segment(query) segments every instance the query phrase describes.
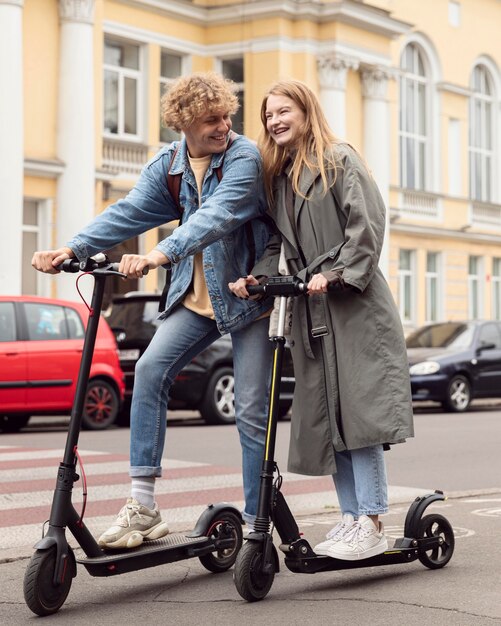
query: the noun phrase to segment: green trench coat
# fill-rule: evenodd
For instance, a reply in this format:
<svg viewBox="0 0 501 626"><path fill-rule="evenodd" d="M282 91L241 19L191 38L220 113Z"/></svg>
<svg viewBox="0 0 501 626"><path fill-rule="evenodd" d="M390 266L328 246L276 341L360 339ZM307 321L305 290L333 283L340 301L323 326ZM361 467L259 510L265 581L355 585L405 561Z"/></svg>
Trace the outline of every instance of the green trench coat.
<svg viewBox="0 0 501 626"><path fill-rule="evenodd" d="M309 475L328 475L336 472L334 451L350 450L378 444L400 442L413 435L413 421L408 362L402 327L393 297L378 265L384 235L385 207L377 187L357 153L348 144L337 144L338 161L336 184L326 195L322 195L320 178L305 170L299 184L306 200L297 195L294 201L294 216L302 250L308 266L304 267L298 249L298 243L286 211L286 174L277 179L277 202L271 214L280 232L289 271L306 280L314 273L342 269L344 281L357 289L319 296L294 298L291 343L296 382L292 414L288 470L292 472ZM253 269L254 276L277 275L279 250L275 241ZM311 334L311 328L326 326L327 335L314 339Z"/></svg>

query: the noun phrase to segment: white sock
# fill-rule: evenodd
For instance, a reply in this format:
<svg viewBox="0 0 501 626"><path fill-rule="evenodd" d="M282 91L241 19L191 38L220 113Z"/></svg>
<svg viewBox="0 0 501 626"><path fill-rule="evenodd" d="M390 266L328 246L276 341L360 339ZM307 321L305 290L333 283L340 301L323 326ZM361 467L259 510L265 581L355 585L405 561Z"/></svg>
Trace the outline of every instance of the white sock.
<svg viewBox="0 0 501 626"><path fill-rule="evenodd" d="M131 497L138 501L141 504L151 510L154 508L155 502L154 494L155 488L155 477L132 477L131 490Z"/></svg>

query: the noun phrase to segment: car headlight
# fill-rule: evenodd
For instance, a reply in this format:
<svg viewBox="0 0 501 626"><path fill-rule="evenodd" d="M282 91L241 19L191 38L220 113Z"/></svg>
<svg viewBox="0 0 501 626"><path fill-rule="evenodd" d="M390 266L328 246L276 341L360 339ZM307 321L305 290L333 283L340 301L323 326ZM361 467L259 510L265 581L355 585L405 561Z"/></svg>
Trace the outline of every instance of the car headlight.
<svg viewBox="0 0 501 626"><path fill-rule="evenodd" d="M428 375L436 373L440 370L440 364L434 361L425 361L413 365L410 367L409 372L412 375Z"/></svg>

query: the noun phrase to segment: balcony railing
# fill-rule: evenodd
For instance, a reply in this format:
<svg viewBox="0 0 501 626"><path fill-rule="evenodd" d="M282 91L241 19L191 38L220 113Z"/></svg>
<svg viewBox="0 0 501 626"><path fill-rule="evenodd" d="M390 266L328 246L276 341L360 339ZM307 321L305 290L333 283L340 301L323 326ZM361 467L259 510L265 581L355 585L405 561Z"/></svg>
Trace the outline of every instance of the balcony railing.
<svg viewBox="0 0 501 626"><path fill-rule="evenodd" d="M473 224L501 228L501 205L473 201L471 207L471 215Z"/></svg>
<svg viewBox="0 0 501 626"><path fill-rule="evenodd" d="M148 159L148 146L118 141L103 140L103 158L102 169L115 175L130 176L137 178Z"/></svg>
<svg viewBox="0 0 501 626"><path fill-rule="evenodd" d="M399 201L398 212L410 216L418 218L437 219L440 217L440 200L438 196L426 192L410 190L400 190L399 197Z"/></svg>

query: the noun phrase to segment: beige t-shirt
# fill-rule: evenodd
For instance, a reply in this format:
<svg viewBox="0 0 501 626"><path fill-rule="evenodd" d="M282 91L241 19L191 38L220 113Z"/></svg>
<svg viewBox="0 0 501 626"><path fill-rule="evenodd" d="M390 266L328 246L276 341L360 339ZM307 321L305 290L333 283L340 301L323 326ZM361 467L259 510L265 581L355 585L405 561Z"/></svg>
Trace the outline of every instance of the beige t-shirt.
<svg viewBox="0 0 501 626"><path fill-rule="evenodd" d="M186 295L183 303L185 307L200 315L213 319L215 318L207 287L203 270L203 253L199 252L194 255L193 262L193 279L190 289ZM199 203L201 200L201 194L203 179L211 161L211 155L199 158L195 158L188 156L190 164L196 179L199 196Z"/></svg>

